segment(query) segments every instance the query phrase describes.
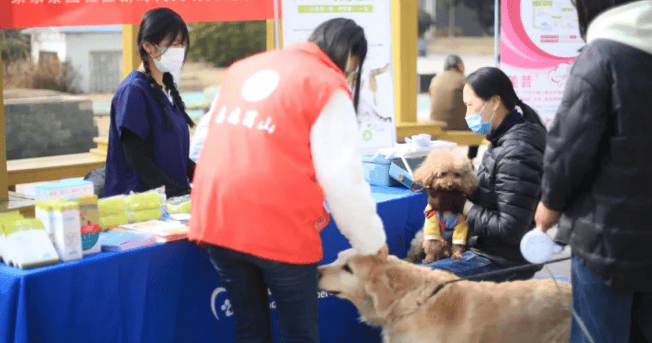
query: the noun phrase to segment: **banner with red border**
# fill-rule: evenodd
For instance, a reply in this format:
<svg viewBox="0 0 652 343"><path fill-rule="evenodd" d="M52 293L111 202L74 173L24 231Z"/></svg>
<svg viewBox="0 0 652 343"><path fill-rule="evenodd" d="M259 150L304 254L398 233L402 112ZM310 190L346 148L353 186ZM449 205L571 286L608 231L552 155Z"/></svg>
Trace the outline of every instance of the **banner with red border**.
<svg viewBox="0 0 652 343"><path fill-rule="evenodd" d="M98 25L121 24L139 24L142 16L147 10L158 7L168 7L179 13L186 22L248 21L274 19L274 0L0 0L0 29L35 27Z"/></svg>

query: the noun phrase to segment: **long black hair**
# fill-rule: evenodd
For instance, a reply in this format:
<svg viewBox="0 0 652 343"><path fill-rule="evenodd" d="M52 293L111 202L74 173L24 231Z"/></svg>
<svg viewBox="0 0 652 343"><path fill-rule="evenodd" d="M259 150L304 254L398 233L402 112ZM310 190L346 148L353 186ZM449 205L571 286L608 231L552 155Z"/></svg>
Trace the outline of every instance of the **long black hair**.
<svg viewBox="0 0 652 343"><path fill-rule="evenodd" d="M632 2L637 0L570 0L577 9L579 26L581 36L585 41L588 27L592 20L601 13L613 7Z"/></svg>
<svg viewBox="0 0 652 343"><path fill-rule="evenodd" d="M180 36L186 47L185 52L187 57L190 44L188 29L182 18L175 12L168 8L156 8L146 12L142 18L137 36L137 40L139 55L144 64L145 72L155 99L164 111L166 127L172 128L172 122L162 97L164 96L162 87L156 83L151 74L149 62L150 57L144 47L144 43L147 42L161 46L161 42L165 41L171 44ZM185 119L189 126L193 127L194 123L187 113L185 104L181 97L171 74L167 72L163 74L163 83L167 91L169 91L172 98L174 107L184 113Z"/></svg>
<svg viewBox="0 0 652 343"><path fill-rule="evenodd" d="M359 57L359 71L356 76L353 93L353 99L354 107L357 111L359 101L361 72L364 61L366 57L368 47L367 42L363 28L358 25L352 19L336 18L324 22L317 27L307 40L319 46L324 53L339 67L342 72L346 72L346 66L349 55Z"/></svg>
<svg viewBox="0 0 652 343"><path fill-rule="evenodd" d="M487 101L493 96L498 95L508 111L512 111L518 105L521 109L525 120L539 125L544 126L539 116L534 109L520 100L516 94L512 83L507 75L500 69L493 67L483 67L470 74L467 78L466 83L470 85L474 92L483 100Z"/></svg>

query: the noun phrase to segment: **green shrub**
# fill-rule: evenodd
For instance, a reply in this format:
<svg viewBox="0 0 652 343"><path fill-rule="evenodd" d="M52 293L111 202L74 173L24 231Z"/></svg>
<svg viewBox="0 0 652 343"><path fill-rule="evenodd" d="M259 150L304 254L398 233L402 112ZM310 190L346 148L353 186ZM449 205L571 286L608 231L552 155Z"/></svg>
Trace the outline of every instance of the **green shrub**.
<svg viewBox="0 0 652 343"><path fill-rule="evenodd" d="M250 21L246 22L231 22L201 23L189 24L194 29L190 32L191 46L189 53L189 59L193 61L200 61L210 63L218 67L226 67L238 60L251 55L264 51L266 48L266 25L265 21Z"/></svg>
<svg viewBox="0 0 652 343"><path fill-rule="evenodd" d="M7 64L17 60L23 60L29 57L30 53L30 49L29 36L23 35L20 34L20 30L16 29L14 30L0 30L0 39L2 39L2 48L1 55L3 64Z"/></svg>

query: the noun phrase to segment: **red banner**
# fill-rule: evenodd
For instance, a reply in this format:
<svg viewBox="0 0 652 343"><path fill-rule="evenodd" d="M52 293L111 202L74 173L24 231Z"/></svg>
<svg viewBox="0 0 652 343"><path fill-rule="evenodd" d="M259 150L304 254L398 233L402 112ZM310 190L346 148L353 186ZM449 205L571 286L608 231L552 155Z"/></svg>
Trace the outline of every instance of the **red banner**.
<svg viewBox="0 0 652 343"><path fill-rule="evenodd" d="M158 7L168 7L180 14L184 21L191 22L243 21L273 19L274 15L273 10L274 0L0 0L0 29L32 27L125 24L139 24L142 16L147 10Z"/></svg>

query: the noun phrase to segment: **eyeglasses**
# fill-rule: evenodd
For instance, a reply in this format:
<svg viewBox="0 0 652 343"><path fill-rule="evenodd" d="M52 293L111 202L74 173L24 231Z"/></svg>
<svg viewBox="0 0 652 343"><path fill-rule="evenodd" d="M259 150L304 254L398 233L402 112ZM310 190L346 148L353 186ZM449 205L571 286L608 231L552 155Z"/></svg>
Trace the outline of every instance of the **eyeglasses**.
<svg viewBox="0 0 652 343"><path fill-rule="evenodd" d="M151 43L153 46L157 48L157 53L154 55L153 53L153 57L157 58L161 56L167 52L169 48L173 47L177 47L177 46L181 47L185 47L186 46L182 43L174 43L167 46L160 46L154 43Z"/></svg>
<svg viewBox="0 0 652 343"><path fill-rule="evenodd" d="M159 57L166 53L169 48L169 46L160 46L156 44L152 44L157 48L158 52L155 57Z"/></svg>

